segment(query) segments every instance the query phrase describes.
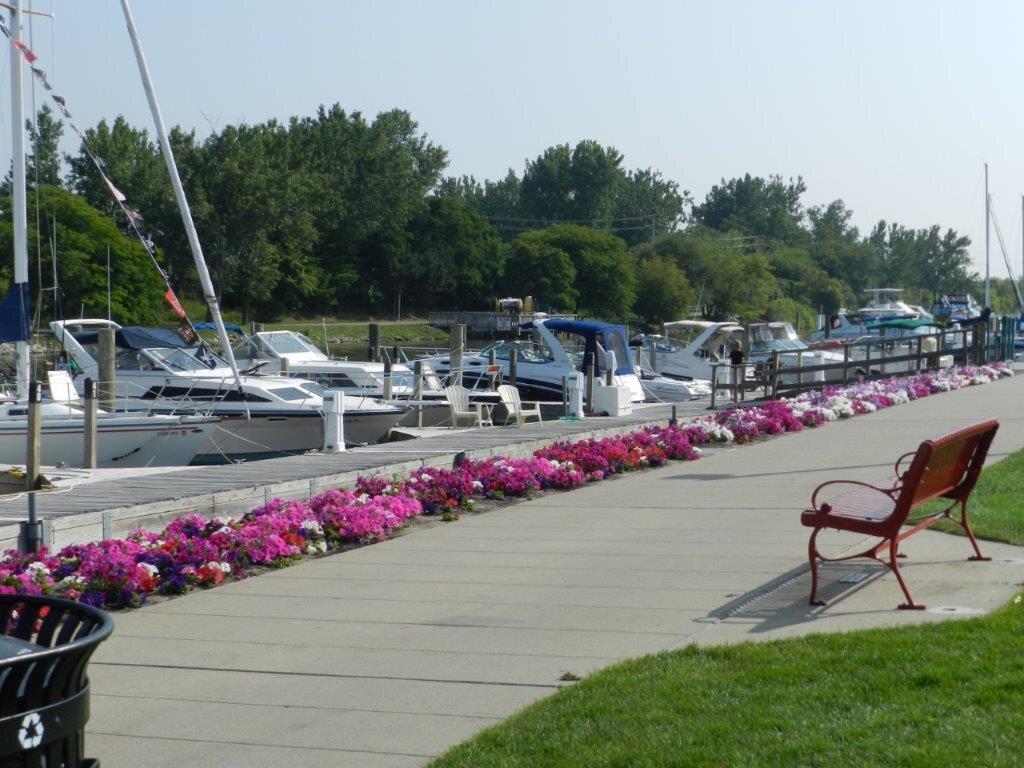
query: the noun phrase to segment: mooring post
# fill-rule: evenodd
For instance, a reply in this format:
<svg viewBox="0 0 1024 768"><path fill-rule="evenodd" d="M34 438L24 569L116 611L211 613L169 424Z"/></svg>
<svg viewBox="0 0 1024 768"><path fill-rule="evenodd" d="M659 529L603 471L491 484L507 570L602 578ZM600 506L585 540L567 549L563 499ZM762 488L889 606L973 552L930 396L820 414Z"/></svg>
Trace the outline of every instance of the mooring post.
<svg viewBox="0 0 1024 768"><path fill-rule="evenodd" d="M377 323L370 323L368 327L368 359L372 362L378 362L380 357L380 325Z"/></svg>
<svg viewBox="0 0 1024 768"><path fill-rule="evenodd" d="M422 396L423 370L423 363L420 359L413 362L413 388L412 399L417 402L415 407L416 413L416 421L417 427L422 427L422 414L423 410L422 406L419 402Z"/></svg>
<svg viewBox="0 0 1024 768"><path fill-rule="evenodd" d="M27 447L25 485L28 494L28 520L21 525L23 550L27 552L37 552L40 548L42 540L42 529L37 517L35 492L39 488L41 456L41 414L40 410L41 392L41 383L32 379L29 384L28 399Z"/></svg>
<svg viewBox="0 0 1024 768"><path fill-rule="evenodd" d="M386 401L391 401L393 394L393 379L392 375L393 365L392 361L389 359L384 361L383 388L383 399Z"/></svg>
<svg viewBox="0 0 1024 768"><path fill-rule="evenodd" d="M452 325L450 336L450 384L457 386L463 386L463 357L465 346L465 334L466 328L464 324L456 323Z"/></svg>
<svg viewBox="0 0 1024 768"><path fill-rule="evenodd" d="M923 341L923 337L919 335L916 340L916 368L917 372L920 372L922 368L922 357Z"/></svg>
<svg viewBox="0 0 1024 768"><path fill-rule="evenodd" d="M586 373L586 407L589 412L593 413L593 407L595 387L595 366L593 353L587 353L585 365Z"/></svg>
<svg viewBox="0 0 1024 768"><path fill-rule="evenodd" d="M510 353L509 364L509 381L512 386L517 386L517 374L518 354L518 350L513 348Z"/></svg>
<svg viewBox="0 0 1024 768"><path fill-rule="evenodd" d="M99 390L100 404L105 410L113 411L115 407L116 387L116 368L115 331L111 328L102 328L98 331L97 356L99 371Z"/></svg>
<svg viewBox="0 0 1024 768"><path fill-rule="evenodd" d="M493 391L497 388L500 370L497 366L496 352L493 348L489 350L488 357L488 372L490 379L490 387Z"/></svg>
<svg viewBox="0 0 1024 768"><path fill-rule="evenodd" d="M83 465L85 469L94 470L97 466L97 413L96 382L91 378L86 378L84 382L85 417L84 448Z"/></svg>
<svg viewBox="0 0 1024 768"><path fill-rule="evenodd" d="M393 364L400 364L400 347L397 345L393 345L391 352L391 360Z"/></svg>

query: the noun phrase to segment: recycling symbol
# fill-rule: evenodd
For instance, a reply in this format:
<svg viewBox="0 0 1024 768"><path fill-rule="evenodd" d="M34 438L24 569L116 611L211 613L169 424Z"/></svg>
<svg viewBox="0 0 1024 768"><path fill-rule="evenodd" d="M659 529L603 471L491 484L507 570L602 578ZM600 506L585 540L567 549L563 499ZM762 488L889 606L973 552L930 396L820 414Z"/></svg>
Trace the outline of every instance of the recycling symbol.
<svg viewBox="0 0 1024 768"><path fill-rule="evenodd" d="M38 746L42 741L44 729L40 716L35 711L26 715L23 719L18 734L18 740L23 749L32 749Z"/></svg>

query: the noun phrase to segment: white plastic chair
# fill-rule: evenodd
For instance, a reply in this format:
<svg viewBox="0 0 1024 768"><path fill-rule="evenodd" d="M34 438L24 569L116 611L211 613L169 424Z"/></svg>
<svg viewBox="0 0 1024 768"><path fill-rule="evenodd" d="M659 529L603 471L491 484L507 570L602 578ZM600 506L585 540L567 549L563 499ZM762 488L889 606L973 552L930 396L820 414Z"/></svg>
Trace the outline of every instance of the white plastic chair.
<svg viewBox="0 0 1024 768"><path fill-rule="evenodd" d="M469 400L469 392L465 387L454 385L444 388L444 394L449 406L451 414L452 426L457 427L464 422L471 426L481 426L482 419L480 410L471 408Z"/></svg>
<svg viewBox="0 0 1024 768"><path fill-rule="evenodd" d="M513 418L518 426L525 426L529 417L536 417L538 423L542 423L542 416L539 402L534 402L532 408L525 408L517 388L507 384L498 386L499 396L508 413L505 422L506 426Z"/></svg>

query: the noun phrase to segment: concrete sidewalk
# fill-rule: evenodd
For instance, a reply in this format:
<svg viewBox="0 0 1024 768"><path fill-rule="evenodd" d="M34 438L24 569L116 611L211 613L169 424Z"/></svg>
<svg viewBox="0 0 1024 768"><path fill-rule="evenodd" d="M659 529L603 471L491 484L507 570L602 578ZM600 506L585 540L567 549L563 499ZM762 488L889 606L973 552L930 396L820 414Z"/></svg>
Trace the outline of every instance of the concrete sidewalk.
<svg viewBox="0 0 1024 768"><path fill-rule="evenodd" d="M637 474L415 531L411 535L116 616L117 628L92 661L93 707L87 750L108 768L144 766L417 766L479 729L556 690L564 673L582 675L623 658L697 642L709 643L935 620L992 609L1013 596L1024 576L1024 550L983 542L992 563L967 563L967 540L928 531L908 541L905 574L912 590L930 611L895 611L902 597L894 579L869 564L855 562L825 571L825 609L807 607L806 540L798 515L816 484L839 476L876 481L890 475L893 460L928 436L993 416L1002 421L992 459L1024 447L1024 381L1014 379L952 393L745 447L711 450L700 461ZM852 543L837 537L824 543L835 551ZM855 573L868 574L859 584L838 581Z"/></svg>

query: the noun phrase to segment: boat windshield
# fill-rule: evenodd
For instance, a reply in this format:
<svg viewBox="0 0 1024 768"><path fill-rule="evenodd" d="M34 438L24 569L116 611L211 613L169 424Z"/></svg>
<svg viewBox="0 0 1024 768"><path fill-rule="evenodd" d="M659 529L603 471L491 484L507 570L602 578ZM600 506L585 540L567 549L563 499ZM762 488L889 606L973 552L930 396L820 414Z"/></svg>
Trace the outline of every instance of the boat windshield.
<svg viewBox="0 0 1024 768"><path fill-rule="evenodd" d="M326 359L320 349L309 339L301 334L290 331L262 333L259 337L271 350L279 355L300 353L305 354L313 353L321 358Z"/></svg>
<svg viewBox="0 0 1024 768"><path fill-rule="evenodd" d="M501 341L488 345L481 350L480 355L486 357L493 350L497 360L509 360L513 349L517 350L517 361L534 364L553 363L554 355L549 346L541 339L536 337L526 341Z"/></svg>
<svg viewBox="0 0 1024 768"><path fill-rule="evenodd" d="M752 328L751 339L751 354L758 354L770 353L774 351L784 352L793 351L799 351L808 349L807 344L800 340L792 326L788 323L771 324ZM739 334L736 338L740 338L743 334Z"/></svg>
<svg viewBox="0 0 1024 768"><path fill-rule="evenodd" d="M214 369L220 367L227 367L227 363L204 347L199 348L150 348L143 350L144 354L159 365L171 370L189 371Z"/></svg>

